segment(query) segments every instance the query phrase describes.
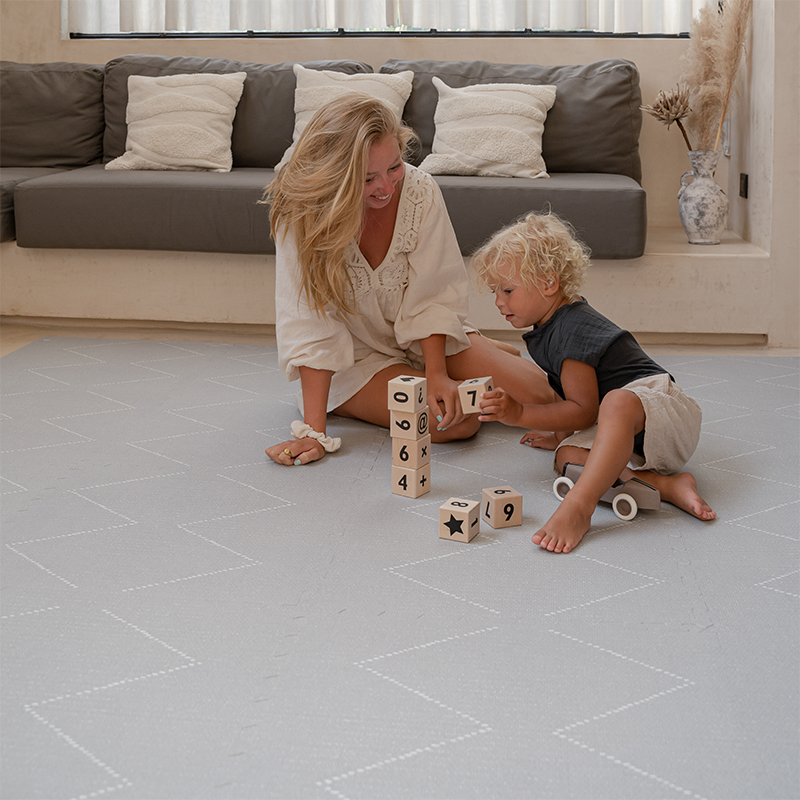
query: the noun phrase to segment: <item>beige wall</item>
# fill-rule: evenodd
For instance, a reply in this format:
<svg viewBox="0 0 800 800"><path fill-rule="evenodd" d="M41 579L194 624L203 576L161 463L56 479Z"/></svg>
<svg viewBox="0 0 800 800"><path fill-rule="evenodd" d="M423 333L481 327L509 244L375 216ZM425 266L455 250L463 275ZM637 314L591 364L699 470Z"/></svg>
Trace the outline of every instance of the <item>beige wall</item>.
<svg viewBox="0 0 800 800"><path fill-rule="evenodd" d="M798 93L800 54L800 2L796 0L754 0L753 24L731 128L731 157L723 158L716 177L730 197L730 231L752 244L720 249L673 245L682 237L650 236L659 248L640 262L598 263L590 288L594 292L616 281L628 294L625 305L609 295L607 313L630 317L629 327L640 332L659 308L652 295L670 291L676 307L672 319L648 330L712 331L702 325L699 309L679 319L682 296L688 305L722 305L721 317L735 317L741 307L746 323L740 329L765 333L773 346L800 347L798 261L800 257L800 153L798 149ZM100 63L126 53L204 55L267 63L335 58L357 58L377 68L388 58L482 59L504 63L583 64L606 57L628 58L640 67L643 102L651 103L659 89L676 85L686 40L630 39L357 39L83 40L61 39L60 0L0 0L0 58L26 62L61 60ZM679 228L676 196L681 174L688 169L684 141L675 127L669 130L646 115L640 142L650 227L662 229ZM750 198L738 198L738 173L750 175ZM630 314L633 308L645 309L639 314ZM700 286L707 296L698 300ZM733 269L724 273L729 258Z"/></svg>

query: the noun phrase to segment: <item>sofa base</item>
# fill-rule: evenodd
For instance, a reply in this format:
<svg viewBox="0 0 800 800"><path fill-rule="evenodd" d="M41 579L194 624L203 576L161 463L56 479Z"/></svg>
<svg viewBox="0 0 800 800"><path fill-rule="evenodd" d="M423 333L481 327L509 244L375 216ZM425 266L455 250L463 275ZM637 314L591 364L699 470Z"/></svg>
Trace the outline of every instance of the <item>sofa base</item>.
<svg viewBox="0 0 800 800"><path fill-rule="evenodd" d="M12 316L256 325L275 324L274 256L137 251L57 250L18 248L13 241L0 244L0 314ZM737 334L767 336L774 346L792 346L796 334L790 321L775 320L770 312L769 254L727 232L718 247L689 246L681 229L653 229L648 232L648 250L641 258L624 261L594 261L583 292L595 307L629 330L666 334ZM472 288L470 320L482 330L514 332L498 315L491 293Z"/></svg>

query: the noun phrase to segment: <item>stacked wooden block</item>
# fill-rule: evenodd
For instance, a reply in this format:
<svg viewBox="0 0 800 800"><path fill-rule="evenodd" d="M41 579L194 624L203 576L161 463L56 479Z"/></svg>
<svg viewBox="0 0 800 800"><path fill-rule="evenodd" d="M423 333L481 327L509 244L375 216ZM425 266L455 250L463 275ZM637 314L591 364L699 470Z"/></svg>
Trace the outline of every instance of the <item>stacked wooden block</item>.
<svg viewBox="0 0 800 800"><path fill-rule="evenodd" d="M430 491L430 471L431 437L429 433L429 410L427 402L427 382L425 378L413 376L401 376L388 382L388 407L390 411L390 434L392 438L392 493L415 498Z"/></svg>
<svg viewBox="0 0 800 800"><path fill-rule="evenodd" d="M431 436L429 432L429 409L427 399L427 380L422 376L401 376L388 382L388 406L390 413L390 434L392 438L392 493L415 498L431 491ZM522 525L522 495L510 486L483 489L481 502L454 497L439 507L439 537L468 543L479 533L481 518L494 528ZM483 392L492 391L492 377L466 380L458 387L463 413L478 413L480 398Z"/></svg>

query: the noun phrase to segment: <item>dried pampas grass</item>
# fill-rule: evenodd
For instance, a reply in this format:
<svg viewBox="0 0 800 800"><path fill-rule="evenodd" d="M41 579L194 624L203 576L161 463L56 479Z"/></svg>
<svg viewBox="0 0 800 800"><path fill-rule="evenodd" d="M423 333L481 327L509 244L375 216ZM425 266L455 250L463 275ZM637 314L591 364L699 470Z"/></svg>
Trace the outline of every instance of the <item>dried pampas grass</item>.
<svg viewBox="0 0 800 800"><path fill-rule="evenodd" d="M656 111L666 98L666 93L662 90L653 106L643 106L642 109L668 125L673 121L678 124L690 149L688 134L679 120L683 121L699 150L714 150L718 148L724 121L734 94L735 80L744 51L747 32L752 13L752 0L718 0L712 4L703 7L692 22L689 47L682 57L679 91L683 85L688 96L688 112L668 121L662 113Z"/></svg>
<svg viewBox="0 0 800 800"><path fill-rule="evenodd" d="M690 89L691 117L687 121L687 126L695 139L699 150L712 149L722 107L722 93L717 66L717 49L721 16L715 7L704 6L693 21L690 32L690 45L681 58L681 78Z"/></svg>
<svg viewBox="0 0 800 800"><path fill-rule="evenodd" d="M718 39L717 57L718 61L717 67L723 94L722 111L713 150L718 148L723 123L734 89L736 75L744 53L746 36L752 13L752 0L726 0L721 17L721 27Z"/></svg>

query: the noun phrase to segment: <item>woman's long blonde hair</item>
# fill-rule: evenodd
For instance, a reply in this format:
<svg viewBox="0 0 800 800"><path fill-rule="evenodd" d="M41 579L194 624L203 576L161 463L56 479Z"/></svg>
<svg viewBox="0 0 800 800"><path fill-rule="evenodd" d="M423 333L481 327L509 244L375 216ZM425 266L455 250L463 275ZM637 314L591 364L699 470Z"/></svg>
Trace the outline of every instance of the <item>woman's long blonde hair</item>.
<svg viewBox="0 0 800 800"><path fill-rule="evenodd" d="M321 314L328 303L341 312L353 314L352 287L345 261L345 251L349 244L361 237L364 209L363 192L367 173L370 148L387 136L395 137L403 155L416 137L412 130L398 121L394 112L383 102L361 94L349 93L333 99L316 112L301 135L290 159L266 188L263 201L270 203L271 236L275 239L280 232L294 236L302 271L302 286L310 306Z"/></svg>

